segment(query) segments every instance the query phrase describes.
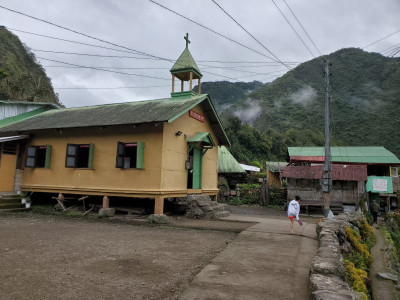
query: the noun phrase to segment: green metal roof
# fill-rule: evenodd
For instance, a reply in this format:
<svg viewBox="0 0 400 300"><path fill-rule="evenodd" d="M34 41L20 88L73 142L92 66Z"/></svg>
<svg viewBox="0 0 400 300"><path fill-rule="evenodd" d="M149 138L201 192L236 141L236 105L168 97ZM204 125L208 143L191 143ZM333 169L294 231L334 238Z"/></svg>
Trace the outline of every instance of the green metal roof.
<svg viewBox="0 0 400 300"><path fill-rule="evenodd" d="M188 48L185 48L185 49L180 56L170 71L172 74L177 75L180 73L184 73L192 71L196 74L193 78L197 78L202 77L202 75ZM189 78L185 78L186 81Z"/></svg>
<svg viewBox="0 0 400 300"><path fill-rule="evenodd" d="M400 160L392 153L383 147L381 146L362 146L358 147L331 147L331 154L332 162L343 162L360 163L383 164L400 164ZM324 147L288 147L288 151L291 161L293 157L324 157L325 153Z"/></svg>
<svg viewBox="0 0 400 300"><path fill-rule="evenodd" d="M197 132L196 135L188 140L188 143L204 143L211 147L212 149L215 145L215 144L209 132Z"/></svg>
<svg viewBox="0 0 400 300"><path fill-rule="evenodd" d="M11 117L10 117L0 120L0 128L19 122L19 121L27 119L36 115L44 112L48 110L46 107L43 107L24 113Z"/></svg>
<svg viewBox="0 0 400 300"><path fill-rule="evenodd" d="M240 165L225 146L220 146L222 147L218 147L218 173L244 173L246 172Z"/></svg>
<svg viewBox="0 0 400 300"><path fill-rule="evenodd" d="M204 94L174 101L169 98L163 99L131 102L82 107L57 109L48 111L0 128L0 135L12 134L37 130L65 128L72 128L134 124L157 122L166 122L170 123L197 105L202 103L204 111L212 126L220 144L225 145L229 145L229 141L221 124L211 101L208 95Z"/></svg>

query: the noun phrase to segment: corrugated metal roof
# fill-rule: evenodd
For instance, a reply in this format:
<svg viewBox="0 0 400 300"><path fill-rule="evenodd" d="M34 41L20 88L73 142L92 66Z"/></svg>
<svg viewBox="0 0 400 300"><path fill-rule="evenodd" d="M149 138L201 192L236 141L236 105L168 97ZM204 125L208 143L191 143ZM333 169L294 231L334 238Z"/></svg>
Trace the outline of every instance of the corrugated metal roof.
<svg viewBox="0 0 400 300"><path fill-rule="evenodd" d="M400 164L400 160L392 153L383 147L381 146L362 146L358 147L331 147L331 152L332 162L337 163L356 163L379 164ZM325 151L324 147L288 147L288 153L290 158L290 162L323 162L324 160Z"/></svg>
<svg viewBox="0 0 400 300"><path fill-rule="evenodd" d="M236 160L225 146L220 146L222 147L218 147L218 173L245 173L245 171Z"/></svg>
<svg viewBox="0 0 400 300"><path fill-rule="evenodd" d="M23 113L10 117L0 120L0 128L3 127L8 126L10 125L29 118L44 112L48 110L49 109L45 107L41 107L24 113Z"/></svg>
<svg viewBox="0 0 400 300"><path fill-rule="evenodd" d="M355 181L367 181L367 165L349 165L333 164L332 167L331 176L332 180ZM322 179L323 169L323 165L315 165L313 166L287 166L282 173L282 177L290 178L317 179Z"/></svg>
<svg viewBox="0 0 400 300"><path fill-rule="evenodd" d="M193 78L203 77L202 76L202 75L188 48L185 48L185 49L180 56L176 62L173 66L170 71L173 75L174 74L191 70L195 72L196 73ZM186 81L189 78L185 78Z"/></svg>
<svg viewBox="0 0 400 300"><path fill-rule="evenodd" d="M60 109L47 111L32 117L4 127L0 127L0 135L38 130L60 128L74 128L100 126L105 126L159 122L172 122L179 117L192 108L201 103L204 105L204 111L212 126L220 144L225 145L229 145L229 141L222 126L208 95L205 94L177 100L172 100L171 98L123 103Z"/></svg>
<svg viewBox="0 0 400 300"><path fill-rule="evenodd" d="M256 172L260 172L260 168L253 166L244 164L240 164L240 165L245 171Z"/></svg>
<svg viewBox="0 0 400 300"><path fill-rule="evenodd" d="M287 162L266 162L266 166L267 170L271 171L272 172L279 172L283 171L288 164Z"/></svg>

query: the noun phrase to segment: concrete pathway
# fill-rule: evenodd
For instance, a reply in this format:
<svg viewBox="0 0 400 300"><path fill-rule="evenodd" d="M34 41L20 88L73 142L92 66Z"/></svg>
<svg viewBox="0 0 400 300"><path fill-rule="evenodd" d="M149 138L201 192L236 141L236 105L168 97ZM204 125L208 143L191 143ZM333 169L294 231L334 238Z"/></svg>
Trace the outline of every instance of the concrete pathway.
<svg viewBox="0 0 400 300"><path fill-rule="evenodd" d="M373 299L386 300L399 300L399 293L396 292L395 285L392 281L386 280L381 279L377 277L377 273L391 273L392 271L387 267L387 263L385 257L385 249L387 246L385 239L382 232L377 228L379 227L374 223L373 227L376 237L377 242L371 251L374 259L370 272L370 277L372 280L372 289Z"/></svg>
<svg viewBox="0 0 400 300"><path fill-rule="evenodd" d="M309 273L311 262L317 251L317 238L314 223L303 222L303 226L295 225L295 234L290 234L290 224L287 218L277 218L254 216L231 215L223 220L237 221L260 222L243 231L220 253L198 274L187 289L181 295L179 299L208 299L212 300L227 299L253 300L262 299L294 299L301 300L309 299Z"/></svg>

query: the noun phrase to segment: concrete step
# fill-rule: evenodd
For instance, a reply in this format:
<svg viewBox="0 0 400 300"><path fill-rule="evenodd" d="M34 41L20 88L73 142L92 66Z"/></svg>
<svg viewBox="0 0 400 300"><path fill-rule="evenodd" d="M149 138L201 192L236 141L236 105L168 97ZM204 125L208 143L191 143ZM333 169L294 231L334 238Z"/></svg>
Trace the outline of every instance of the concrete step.
<svg viewBox="0 0 400 300"><path fill-rule="evenodd" d="M6 204L6 203L10 204L12 203L21 204L21 198L0 198L0 204Z"/></svg>
<svg viewBox="0 0 400 300"><path fill-rule="evenodd" d="M25 206L19 202L18 204L16 203L0 203L0 210L7 209L21 208Z"/></svg>
<svg viewBox="0 0 400 300"><path fill-rule="evenodd" d="M22 212L31 210L31 208L19 207L21 208L14 208L4 209L0 209L0 215L1 213L12 212Z"/></svg>

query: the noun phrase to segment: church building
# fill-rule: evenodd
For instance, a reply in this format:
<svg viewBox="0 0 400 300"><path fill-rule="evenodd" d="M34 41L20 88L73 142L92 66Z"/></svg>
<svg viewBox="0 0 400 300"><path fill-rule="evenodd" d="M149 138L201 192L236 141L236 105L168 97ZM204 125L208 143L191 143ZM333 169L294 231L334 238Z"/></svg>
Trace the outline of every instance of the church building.
<svg viewBox="0 0 400 300"><path fill-rule="evenodd" d="M201 93L201 73L188 48L189 39L186 34L186 48L170 71L172 75L172 92L170 98L122 103L70 108L53 109L16 122L0 128L0 137L20 136L23 149L16 154L21 162L17 167L22 175L21 191L59 194L94 195L104 197L103 207L107 207L109 199L113 197L125 197L127 202L140 198L150 198L155 200L154 214L163 214L164 198L185 197L189 194L204 194L217 197L218 191L217 185L218 173L218 146L229 146L229 141L209 96ZM192 91L192 84L195 79L198 83L198 91ZM181 82L179 91L174 90L177 79ZM189 90L184 91L184 82L189 82Z"/></svg>

